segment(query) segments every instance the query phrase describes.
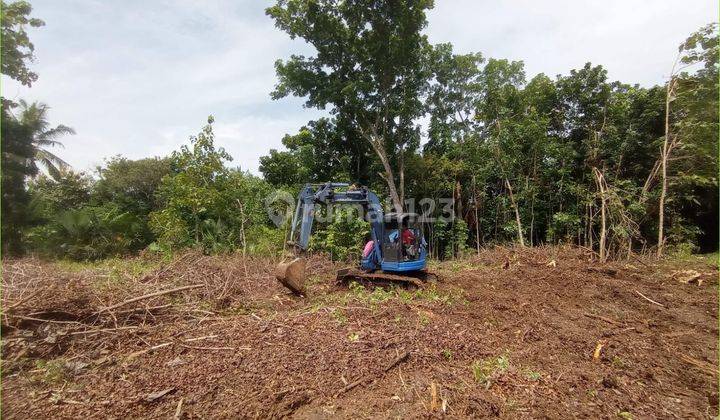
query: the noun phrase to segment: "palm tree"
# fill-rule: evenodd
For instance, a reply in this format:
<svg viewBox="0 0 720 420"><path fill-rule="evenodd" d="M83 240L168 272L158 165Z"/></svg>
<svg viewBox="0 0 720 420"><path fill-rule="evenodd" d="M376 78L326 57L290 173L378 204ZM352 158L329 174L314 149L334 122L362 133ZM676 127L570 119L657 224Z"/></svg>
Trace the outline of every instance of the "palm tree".
<svg viewBox="0 0 720 420"><path fill-rule="evenodd" d="M58 156L48 150L49 147L65 147L56 139L64 135L75 134L74 129L65 125L61 125L51 128L47 118L50 107L44 103L36 102L29 104L23 100L19 100L20 108L19 122L27 128L32 138L32 143L34 150L34 161L41 164L53 178L57 179L60 175L61 171L67 169L70 165Z"/></svg>

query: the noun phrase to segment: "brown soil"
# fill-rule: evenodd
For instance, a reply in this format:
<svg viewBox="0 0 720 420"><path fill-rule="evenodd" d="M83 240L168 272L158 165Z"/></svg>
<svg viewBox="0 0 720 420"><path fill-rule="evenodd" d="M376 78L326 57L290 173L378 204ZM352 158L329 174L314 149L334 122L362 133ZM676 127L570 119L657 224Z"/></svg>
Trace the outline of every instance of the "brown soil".
<svg viewBox="0 0 720 420"><path fill-rule="evenodd" d="M207 257L190 253L145 275L135 276L115 270L64 271L56 264L27 259L4 261L3 281L2 415L7 418L173 418L295 417L299 418L524 417L606 417L710 417L718 415L718 301L716 268L701 262L655 262L642 259L598 265L587 252L574 248L540 248L525 250L497 248L467 260L446 262L433 268L442 280L419 291L348 289L333 285L333 273L339 266L314 256L308 263L310 281L307 298L294 297L273 278L274 261L231 257ZM196 284L203 286L132 303L109 311L100 310L140 295Z"/></svg>

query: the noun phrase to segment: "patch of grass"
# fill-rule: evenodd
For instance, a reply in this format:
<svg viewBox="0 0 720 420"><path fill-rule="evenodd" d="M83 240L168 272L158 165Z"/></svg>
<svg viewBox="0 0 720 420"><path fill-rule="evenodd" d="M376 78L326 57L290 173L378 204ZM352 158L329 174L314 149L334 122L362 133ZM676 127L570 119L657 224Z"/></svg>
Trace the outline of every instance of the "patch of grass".
<svg viewBox="0 0 720 420"><path fill-rule="evenodd" d="M359 334L355 332L352 332L348 334L348 340L351 342L356 342L358 341L360 337Z"/></svg>
<svg viewBox="0 0 720 420"><path fill-rule="evenodd" d="M720 253L716 252L703 254L693 253L694 249L692 245L684 244L680 244L672 247L667 254L670 263L682 264L687 263L697 263L706 264L716 268L720 268Z"/></svg>
<svg viewBox="0 0 720 420"><path fill-rule="evenodd" d="M399 300L405 303L410 303L415 301L419 301L435 303L440 303L444 305L451 305L455 303L464 301L463 292L459 289L455 289L449 292L440 291L433 282L426 287L413 290L409 290L399 287L392 287L388 288L378 287L371 289L365 287L356 282L352 282L349 287L352 298L360 302L368 304L372 306L391 300Z"/></svg>
<svg viewBox="0 0 720 420"><path fill-rule="evenodd" d="M157 268L164 262L164 259L132 258L113 257L95 261L83 261L61 260L56 261L55 264L62 270L70 272L95 271L108 271L112 273L126 274L135 277L144 275Z"/></svg>
<svg viewBox="0 0 720 420"><path fill-rule="evenodd" d="M95 281L93 285L101 290L113 289L120 287L129 282L148 274L162 265L165 261L164 259L132 258L114 257L95 261L81 261L59 260L54 263L59 270L72 273L91 272L94 274Z"/></svg>
<svg viewBox="0 0 720 420"><path fill-rule="evenodd" d="M37 381L50 384L57 384L67 380L67 373L65 367L65 360L58 358L59 359L47 360L40 359L35 361L35 368L38 373L35 377Z"/></svg>
<svg viewBox="0 0 720 420"><path fill-rule="evenodd" d="M525 376L531 381L537 381L541 379L542 375L538 372L530 370L528 370L525 372Z"/></svg>
<svg viewBox="0 0 720 420"><path fill-rule="evenodd" d="M360 302L374 306L396 297L395 289L391 288L386 289L381 287L377 287L369 289L356 282L352 282L349 286L350 292L354 299Z"/></svg>
<svg viewBox="0 0 720 420"><path fill-rule="evenodd" d="M453 357L453 354L451 350L447 349L443 349L441 352L442 356L448 361L451 361Z"/></svg>
<svg viewBox="0 0 720 420"><path fill-rule="evenodd" d="M618 369L626 369L627 367L627 363L622 359L618 356L613 356L611 363L612 366Z"/></svg>
<svg viewBox="0 0 720 420"><path fill-rule="evenodd" d="M333 309L330 313L334 320L340 325L344 325L347 323L348 319L344 312L340 309L335 308L337 309Z"/></svg>
<svg viewBox="0 0 720 420"><path fill-rule="evenodd" d="M424 312L420 311L419 313L418 311L418 321L421 327L424 327L430 324L431 320L428 314Z"/></svg>
<svg viewBox="0 0 720 420"><path fill-rule="evenodd" d="M455 273L462 271L466 271L471 270L475 267L467 261L459 260L453 260L446 264L447 269L452 272Z"/></svg>
<svg viewBox="0 0 720 420"><path fill-rule="evenodd" d="M508 398L504 403L504 407L505 411L510 412L514 412L520 409L520 405L518 401L512 398Z"/></svg>
<svg viewBox="0 0 720 420"><path fill-rule="evenodd" d="M475 380L483 385L487 388L489 388L493 380L503 374L508 370L510 362L507 350L506 353L495 358L474 361L471 366L472 373Z"/></svg>
<svg viewBox="0 0 720 420"><path fill-rule="evenodd" d="M310 286L320 284L324 282L324 280L321 276L315 275L311 275L306 281L306 286Z"/></svg>
<svg viewBox="0 0 720 420"><path fill-rule="evenodd" d="M631 412L623 411L622 412L618 412L617 415L620 418L628 420L632 420L634 418Z"/></svg>

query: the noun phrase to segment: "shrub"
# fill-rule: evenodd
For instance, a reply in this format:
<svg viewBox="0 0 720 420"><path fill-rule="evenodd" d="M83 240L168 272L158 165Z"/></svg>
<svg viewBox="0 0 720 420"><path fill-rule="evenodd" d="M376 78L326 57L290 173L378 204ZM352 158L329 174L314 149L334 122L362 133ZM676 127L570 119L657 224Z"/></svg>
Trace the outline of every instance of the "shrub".
<svg viewBox="0 0 720 420"><path fill-rule="evenodd" d="M328 252L331 256L333 260L346 260L351 258L358 257L362 250L363 245L370 229L369 223L360 217L355 209L350 207L341 207L336 209L333 220L323 230L322 226L317 230L311 240L310 249Z"/></svg>

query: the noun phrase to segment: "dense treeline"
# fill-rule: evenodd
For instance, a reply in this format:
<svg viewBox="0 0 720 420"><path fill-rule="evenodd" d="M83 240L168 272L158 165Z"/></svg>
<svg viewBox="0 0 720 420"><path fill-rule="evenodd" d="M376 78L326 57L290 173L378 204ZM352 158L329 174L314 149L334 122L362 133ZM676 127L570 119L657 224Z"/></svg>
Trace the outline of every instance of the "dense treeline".
<svg viewBox="0 0 720 420"><path fill-rule="evenodd" d="M308 123L298 134L284 137L285 152L273 150L261 160L261 170L271 184L296 186L305 181L343 180L363 183L385 192L394 206L408 208L404 198L453 197L458 221L451 225L430 223L428 227L436 253L448 255L464 248L514 240L522 245L568 241L597 250L603 257L624 255L630 250L658 249L667 244L705 250L716 249L718 238L717 152L718 136L718 74L717 25L711 24L694 33L680 46L677 64L667 85L647 88L608 80L604 67L590 64L553 78L540 74L528 79L522 62L485 58L480 54L455 54L451 44L430 45L420 30L426 25L425 10L433 6L431 1L380 2L370 5L365 2L299 1L287 0L267 10L280 29L315 46L316 57L294 57L276 64L279 80L273 98L295 95L307 98L306 106L329 109L332 116ZM426 142L421 145L422 130L417 121L429 116Z"/></svg>
<svg viewBox="0 0 720 420"><path fill-rule="evenodd" d="M197 246L208 252L280 253L288 225L277 228L268 217L265 198L278 189L295 194L303 182L343 181L367 185L388 199L388 207L437 215L442 207L421 208L421 198L453 198L453 222L427 222L426 228L433 255L446 258L487 244L513 242L524 246L565 241L596 250L602 258L623 257L630 251L662 252L664 246L685 250L715 250L718 242L718 187L717 180L718 108L717 25L704 27L684 41L666 86L645 87L610 81L603 66L589 64L555 77L526 75L522 62L482 57L482 53L456 54L450 44L431 45L422 33L432 1L354 2L283 0L266 10L279 29L316 47L316 57L295 56L275 63L279 81L271 97L300 96L307 100L306 106L330 110L327 117L312 121L282 140L286 150L272 150L259 162L263 178L229 167L232 158L215 144L211 121L185 146L168 157L131 160L117 155L90 174L78 173L47 149L74 132L69 126L49 126L47 105L2 99L2 248L4 254L36 253L44 256L92 259L147 250L161 251ZM30 4L21 1L2 6L2 73L29 86L39 77L27 68L34 48L23 28L44 24L31 16ZM311 246L341 258L355 255L367 228L364 222L343 219L319 225Z"/></svg>

